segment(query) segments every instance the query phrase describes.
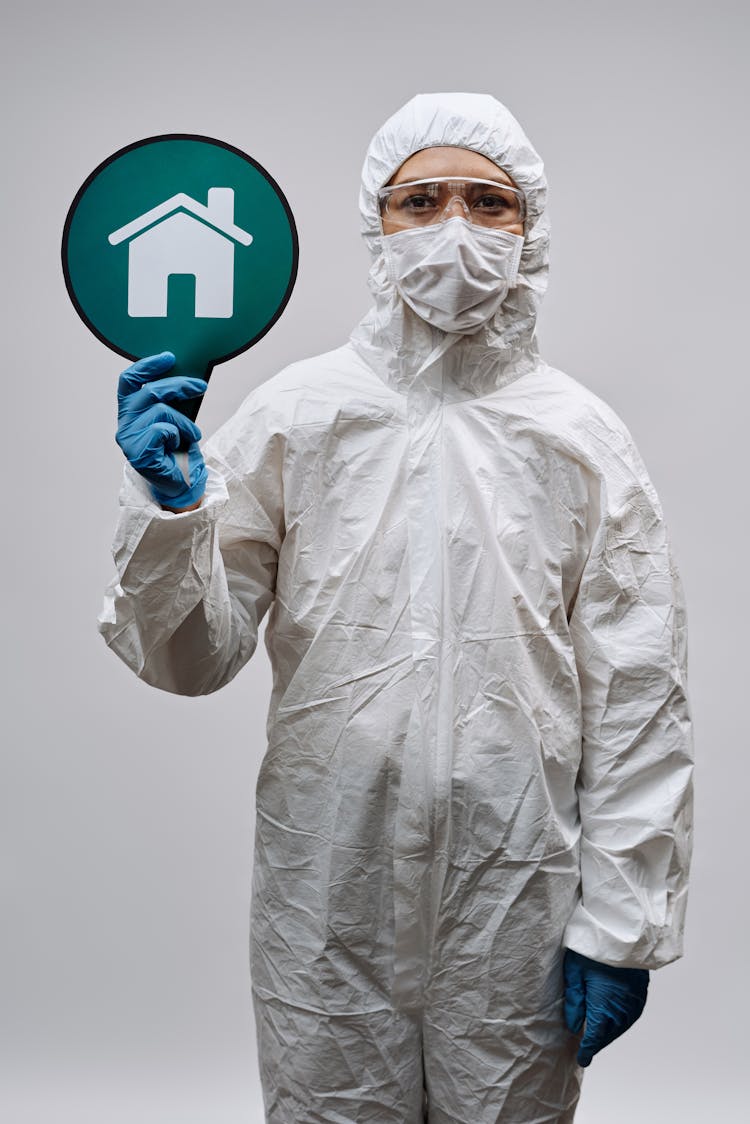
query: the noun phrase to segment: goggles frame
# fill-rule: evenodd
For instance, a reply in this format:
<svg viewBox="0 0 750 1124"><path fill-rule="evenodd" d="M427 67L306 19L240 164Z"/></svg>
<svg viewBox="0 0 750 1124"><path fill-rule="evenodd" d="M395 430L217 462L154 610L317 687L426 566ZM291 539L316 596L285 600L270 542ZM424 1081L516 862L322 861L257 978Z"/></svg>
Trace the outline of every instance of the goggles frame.
<svg viewBox="0 0 750 1124"><path fill-rule="evenodd" d="M380 188L377 192L377 197L381 220L386 216L390 222L409 228L432 225L440 219L455 198L460 198L466 211L470 213L465 197L461 192L457 191L453 193L436 216L425 222L410 222L398 217L394 217L388 210L389 201L396 192L431 184L477 184L509 192L517 198L519 209L519 213L506 223L476 223L485 227L502 227L524 222L526 217L526 201L523 192L512 185L499 181L492 181L482 178L459 176L437 176L397 184Z"/></svg>

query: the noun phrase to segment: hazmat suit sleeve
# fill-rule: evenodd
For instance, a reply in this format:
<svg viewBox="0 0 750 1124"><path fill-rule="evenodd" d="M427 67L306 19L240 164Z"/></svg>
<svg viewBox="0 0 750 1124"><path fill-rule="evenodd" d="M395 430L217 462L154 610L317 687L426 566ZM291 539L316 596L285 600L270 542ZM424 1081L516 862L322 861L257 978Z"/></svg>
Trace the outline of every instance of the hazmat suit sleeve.
<svg viewBox="0 0 750 1124"><path fill-rule="evenodd" d="M582 896L567 926L564 943L576 952L610 965L655 969L681 957L692 827L692 735L687 693L687 646L685 602L660 504L641 459L628 438L609 450L609 468L597 478L593 507L597 514L592 542L569 620L581 689L582 757L577 786L580 813Z"/></svg>
<svg viewBox="0 0 750 1124"><path fill-rule="evenodd" d="M256 393L204 447L209 482L200 508L178 514L163 511L152 499L147 483L126 464L113 549L117 575L108 588L98 626L107 643L141 679L156 687L179 694L196 695L214 692L232 679L254 652L261 620L274 598L278 554L284 533L280 438L274 433Z"/></svg>

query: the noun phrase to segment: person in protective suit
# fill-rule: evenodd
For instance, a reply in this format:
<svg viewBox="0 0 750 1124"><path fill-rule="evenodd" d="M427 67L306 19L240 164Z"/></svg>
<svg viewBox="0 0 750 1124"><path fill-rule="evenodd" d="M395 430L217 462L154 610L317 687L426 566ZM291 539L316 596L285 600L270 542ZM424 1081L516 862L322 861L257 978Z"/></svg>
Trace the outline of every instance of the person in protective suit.
<svg viewBox="0 0 750 1124"><path fill-rule="evenodd" d="M374 304L344 347L290 366L256 389L200 451L198 430L174 405L206 389L202 381L170 377L170 353L137 362L120 377L118 441L128 457L114 552L119 576L109 589L99 624L108 644L146 683L189 696L216 691L234 677L253 653L262 617L273 674L266 753L258 776L251 933L252 982L267 1120L276 1124L308 1122L565 1124L573 1119L584 1065L637 1018L644 1005L649 972L681 956L691 833L692 750L684 599L659 501L626 426L601 399L539 357L534 327L547 276L549 230L542 162L508 109L487 95L445 94L415 96L377 132L364 161L360 205ZM171 454L181 436L192 442L188 486Z"/></svg>

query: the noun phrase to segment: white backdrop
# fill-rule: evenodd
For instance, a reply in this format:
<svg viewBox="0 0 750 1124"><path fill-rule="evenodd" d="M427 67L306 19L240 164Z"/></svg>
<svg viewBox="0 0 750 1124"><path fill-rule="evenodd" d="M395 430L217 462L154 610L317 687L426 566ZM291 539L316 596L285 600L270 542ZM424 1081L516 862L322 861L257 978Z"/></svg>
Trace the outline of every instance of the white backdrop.
<svg viewBox="0 0 750 1124"><path fill-rule="evenodd" d="M690 627L690 687L698 753L696 845L686 958L655 974L642 1022L595 1060L585 1079L580 1124L658 1124L740 1120L746 1107L747 873L743 841L747 800L747 364L745 356L748 170L745 65L748 20L741 2L549 0L485 4L288 2L276 7L226 0L30 1L4 4L2 95L6 122L3 166L4 512L3 736L0 829L0 1119L17 1124L259 1124L262 1118L250 999L247 946L254 782L263 747L270 674L264 646L231 686L209 699L179 699L140 684L106 649L94 627L110 560L122 455L114 444L116 376L125 363L87 332L68 301L58 260L65 213L80 183L102 159L129 142L163 132L213 135L248 151L281 182L301 234L299 283L281 320L255 348L216 371L199 420L206 434L231 414L250 389L290 361L340 345L367 306L367 255L358 237L357 182L367 141L384 119L415 92L456 89L493 93L512 108L545 160L551 188L552 282L539 328L543 355L609 401L630 428L662 500L687 595Z"/></svg>

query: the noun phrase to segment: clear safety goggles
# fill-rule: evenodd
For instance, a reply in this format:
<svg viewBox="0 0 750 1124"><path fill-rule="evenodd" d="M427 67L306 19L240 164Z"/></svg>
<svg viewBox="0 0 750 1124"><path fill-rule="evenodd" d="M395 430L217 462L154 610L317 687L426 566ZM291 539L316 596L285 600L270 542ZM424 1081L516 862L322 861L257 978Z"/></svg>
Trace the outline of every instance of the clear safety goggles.
<svg viewBox="0 0 750 1124"><path fill-rule="evenodd" d="M437 177L429 180L414 181L383 188L377 193L381 216L391 223L405 228L423 226L443 221L451 210L455 213L461 211L470 222L479 226L501 228L523 222L526 214L525 200L521 191L508 185L482 179L468 178ZM455 200L460 204L459 211L455 207Z"/></svg>

